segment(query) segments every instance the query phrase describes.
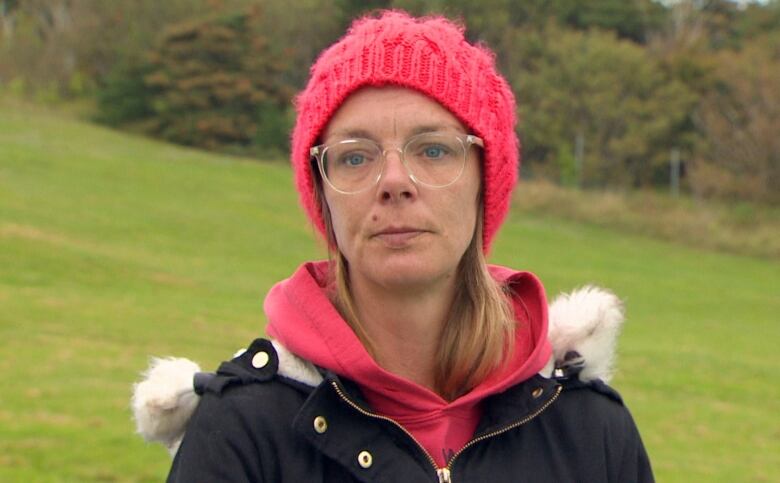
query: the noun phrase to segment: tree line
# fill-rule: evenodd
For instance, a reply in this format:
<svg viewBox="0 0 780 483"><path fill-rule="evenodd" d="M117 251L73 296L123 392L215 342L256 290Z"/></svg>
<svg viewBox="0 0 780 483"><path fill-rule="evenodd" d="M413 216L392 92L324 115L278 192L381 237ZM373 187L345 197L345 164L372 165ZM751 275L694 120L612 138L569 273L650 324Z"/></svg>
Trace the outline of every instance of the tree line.
<svg viewBox="0 0 780 483"><path fill-rule="evenodd" d="M47 100L78 97L95 99L98 122L212 150L265 157L285 155L293 117L291 99L304 84L309 67L319 51L339 37L353 18L379 8L402 8L415 14L438 13L465 23L470 40L485 43L497 53L498 66L509 80L518 99L519 132L522 142L523 176L546 178L562 184L583 187L622 189L674 186L698 196L780 203L780 0L741 4L726 0L684 0L660 3L652 0L370 0L186 0L105 2L98 0L0 0L0 88Z"/></svg>

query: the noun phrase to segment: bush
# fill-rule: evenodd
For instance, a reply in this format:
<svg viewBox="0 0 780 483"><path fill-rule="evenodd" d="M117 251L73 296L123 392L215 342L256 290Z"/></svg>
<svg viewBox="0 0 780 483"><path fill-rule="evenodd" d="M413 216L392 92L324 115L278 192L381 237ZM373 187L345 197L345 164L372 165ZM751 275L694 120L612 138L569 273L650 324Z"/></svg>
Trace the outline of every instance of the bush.
<svg viewBox="0 0 780 483"><path fill-rule="evenodd" d="M97 121L114 126L120 125L146 118L154 114L152 107L153 93L144 82L144 78L151 72L150 64L125 62L119 65L107 76L106 83L103 87L97 90L96 99L98 108Z"/></svg>
<svg viewBox="0 0 780 483"><path fill-rule="evenodd" d="M257 143L266 148L281 148L280 139L287 139L281 130L290 127L282 120L292 92L280 80L283 67L281 60L270 53L267 40L260 32L260 10L252 9L247 11L208 19L187 21L173 25L164 32L158 46L149 55L150 67L142 81L151 95L155 134L174 142L215 150L228 148L232 151L243 148L249 149Z"/></svg>

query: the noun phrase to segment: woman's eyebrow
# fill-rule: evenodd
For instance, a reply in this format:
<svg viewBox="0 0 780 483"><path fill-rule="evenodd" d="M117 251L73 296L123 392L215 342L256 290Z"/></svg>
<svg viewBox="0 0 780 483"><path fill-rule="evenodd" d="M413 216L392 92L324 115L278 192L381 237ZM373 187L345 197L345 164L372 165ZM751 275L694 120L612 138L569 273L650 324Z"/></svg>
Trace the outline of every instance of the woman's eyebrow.
<svg viewBox="0 0 780 483"><path fill-rule="evenodd" d="M375 137L368 131L364 129L345 129L343 130L337 130L331 133L326 137L330 138L335 137L347 139L355 138L359 138L375 140Z"/></svg>
<svg viewBox="0 0 780 483"><path fill-rule="evenodd" d="M413 136L424 133L447 131L454 131L460 133L465 133L464 129L459 125L452 123L446 123L444 124L431 124L419 125L414 127L408 131L408 136ZM367 139L378 141L377 137L367 130L359 128L347 128L333 131L327 137L327 139L333 138L346 139L358 138Z"/></svg>
<svg viewBox="0 0 780 483"><path fill-rule="evenodd" d="M454 131L458 132L465 133L462 127L455 124L432 124L430 125L421 125L414 128L410 131L410 135L415 135L425 133L447 131Z"/></svg>

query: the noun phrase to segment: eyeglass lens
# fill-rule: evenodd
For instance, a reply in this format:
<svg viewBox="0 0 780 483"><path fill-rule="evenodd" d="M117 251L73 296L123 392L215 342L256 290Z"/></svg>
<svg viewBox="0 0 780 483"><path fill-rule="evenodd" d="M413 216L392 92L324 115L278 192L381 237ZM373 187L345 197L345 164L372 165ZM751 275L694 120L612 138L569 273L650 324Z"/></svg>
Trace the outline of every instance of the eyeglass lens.
<svg viewBox="0 0 780 483"><path fill-rule="evenodd" d="M459 177L464 167L466 155L464 144L461 139L453 135L434 133L426 133L410 139L404 147L402 154L406 167L416 181L434 187L442 187L452 183ZM356 192L367 188L377 182L383 168L384 157L381 148L373 141L361 139L350 139L328 146L323 153L322 160L324 174L333 187L343 192Z"/></svg>

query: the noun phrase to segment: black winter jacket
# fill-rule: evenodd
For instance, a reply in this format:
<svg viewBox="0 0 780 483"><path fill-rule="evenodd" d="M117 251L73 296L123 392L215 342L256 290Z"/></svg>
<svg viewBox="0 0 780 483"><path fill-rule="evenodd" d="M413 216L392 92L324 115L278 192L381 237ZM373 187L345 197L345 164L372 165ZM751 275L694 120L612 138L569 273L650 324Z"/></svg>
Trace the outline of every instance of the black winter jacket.
<svg viewBox="0 0 780 483"><path fill-rule="evenodd" d="M216 375L195 382L202 398L190 422L170 472L168 482L612 482L653 482L650 464L634 422L618 394L599 380L583 383L572 372L551 380L538 375L484 401L483 415L472 441L450 458L447 468L437 468L430 455L401 427L390 419L374 414L354 384L322 370L322 381L314 387L288 376L279 370L279 355L270 342L258 338L244 354L221 365Z"/></svg>

